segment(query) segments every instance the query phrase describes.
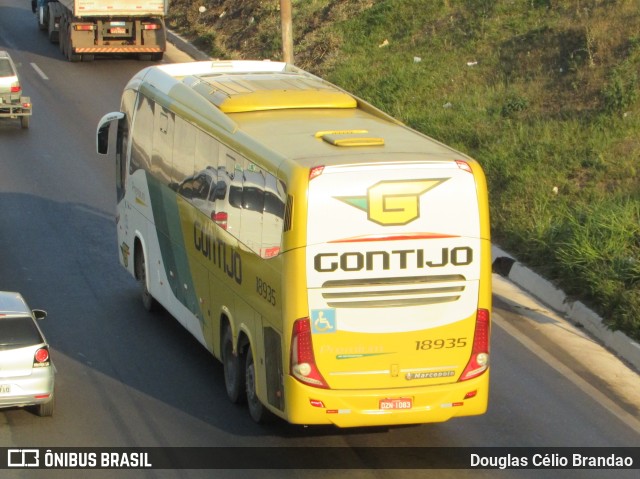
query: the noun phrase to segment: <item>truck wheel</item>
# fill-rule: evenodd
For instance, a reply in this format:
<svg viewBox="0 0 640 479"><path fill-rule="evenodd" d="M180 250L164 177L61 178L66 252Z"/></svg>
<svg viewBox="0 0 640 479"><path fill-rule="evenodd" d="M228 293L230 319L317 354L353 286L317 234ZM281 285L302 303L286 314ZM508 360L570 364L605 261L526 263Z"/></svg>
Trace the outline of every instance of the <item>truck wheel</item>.
<svg viewBox="0 0 640 479"><path fill-rule="evenodd" d="M71 48L70 46L69 49L67 53L67 57L68 61L73 62L77 62L81 61L82 57L81 55L72 53Z"/></svg>
<svg viewBox="0 0 640 479"><path fill-rule="evenodd" d="M245 397L244 393L245 379L244 374L245 372L241 354L234 354L231 329L228 325L224 332L222 343L222 358L224 373L224 378L227 395L232 403L236 404L244 401Z"/></svg>
<svg viewBox="0 0 640 479"><path fill-rule="evenodd" d="M37 12L37 20L39 29L43 31L47 29L47 26L44 24L43 19L45 14L44 9L43 7L40 7Z"/></svg>
<svg viewBox="0 0 640 479"><path fill-rule="evenodd" d="M48 37L51 43L59 43L59 31L55 31L55 21L54 16L52 12L50 12L50 17L48 23Z"/></svg>
<svg viewBox="0 0 640 479"><path fill-rule="evenodd" d="M67 38L66 27L66 23L62 17L59 24L59 40L58 44L60 52L65 56L66 56L66 44Z"/></svg>
<svg viewBox="0 0 640 479"><path fill-rule="evenodd" d="M22 116L21 118L20 116L21 126L23 129L27 129L29 128L30 120L30 116Z"/></svg>
<svg viewBox="0 0 640 479"><path fill-rule="evenodd" d="M78 54L74 54L72 45L71 40L71 33L70 29L67 29L66 34L66 43L65 47L66 51L66 56L69 62L79 62L82 58L82 56Z"/></svg>

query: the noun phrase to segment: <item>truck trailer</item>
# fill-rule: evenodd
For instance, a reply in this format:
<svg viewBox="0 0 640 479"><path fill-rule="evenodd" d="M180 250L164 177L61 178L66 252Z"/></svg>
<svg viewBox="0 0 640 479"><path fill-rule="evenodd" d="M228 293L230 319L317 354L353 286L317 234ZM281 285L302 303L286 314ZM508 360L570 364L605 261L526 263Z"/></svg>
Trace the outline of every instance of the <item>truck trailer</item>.
<svg viewBox="0 0 640 479"><path fill-rule="evenodd" d="M36 15L39 28L46 31L51 42L59 44L60 50L70 62L93 61L96 54L121 54L134 55L143 60L161 60L166 49L166 32L164 19L167 11L168 0L32 0L32 9Z"/></svg>

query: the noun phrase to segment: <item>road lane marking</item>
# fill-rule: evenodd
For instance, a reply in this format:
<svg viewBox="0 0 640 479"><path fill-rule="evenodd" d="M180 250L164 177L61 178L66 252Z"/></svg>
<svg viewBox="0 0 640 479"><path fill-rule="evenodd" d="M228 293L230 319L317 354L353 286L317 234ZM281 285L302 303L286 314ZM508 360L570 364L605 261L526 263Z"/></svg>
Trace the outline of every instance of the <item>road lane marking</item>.
<svg viewBox="0 0 640 479"><path fill-rule="evenodd" d="M45 80L49 80L49 79L45 73L39 68L37 64L33 63L31 63L32 68L36 71L41 78Z"/></svg>

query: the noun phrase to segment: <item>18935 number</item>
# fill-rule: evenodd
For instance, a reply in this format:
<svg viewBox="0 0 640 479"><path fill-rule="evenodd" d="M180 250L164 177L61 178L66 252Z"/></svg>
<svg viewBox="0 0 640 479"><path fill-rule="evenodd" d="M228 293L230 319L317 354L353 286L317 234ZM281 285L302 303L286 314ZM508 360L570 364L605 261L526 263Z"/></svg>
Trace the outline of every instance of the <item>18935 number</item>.
<svg viewBox="0 0 640 479"><path fill-rule="evenodd" d="M276 304L276 290L260 278L256 276L256 290L259 295L273 306L277 305Z"/></svg>
<svg viewBox="0 0 640 479"><path fill-rule="evenodd" d="M465 347L467 344L467 337L462 337L460 338L432 339L427 339L419 341L415 341L415 350L422 351L438 349L447 349Z"/></svg>

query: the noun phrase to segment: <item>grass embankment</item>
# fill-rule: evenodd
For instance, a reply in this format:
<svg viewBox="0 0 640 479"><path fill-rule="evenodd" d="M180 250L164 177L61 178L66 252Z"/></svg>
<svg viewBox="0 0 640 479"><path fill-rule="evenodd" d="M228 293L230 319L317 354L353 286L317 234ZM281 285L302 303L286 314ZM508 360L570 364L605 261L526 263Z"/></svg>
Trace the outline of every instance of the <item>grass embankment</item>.
<svg viewBox="0 0 640 479"><path fill-rule="evenodd" d="M339 1L293 0L296 64L357 94L415 128L476 158L486 170L490 192L493 240L522 261L601 314L610 326L640 341L640 101L640 11L637 0L419 0ZM281 58L279 1L171 1L169 26L190 37L213 58ZM200 5L207 7L204 13L197 12Z"/></svg>

